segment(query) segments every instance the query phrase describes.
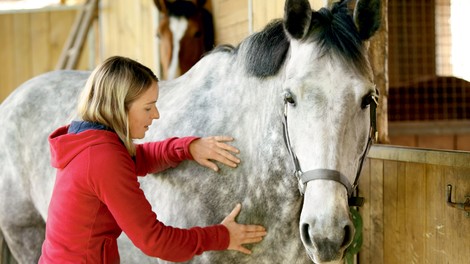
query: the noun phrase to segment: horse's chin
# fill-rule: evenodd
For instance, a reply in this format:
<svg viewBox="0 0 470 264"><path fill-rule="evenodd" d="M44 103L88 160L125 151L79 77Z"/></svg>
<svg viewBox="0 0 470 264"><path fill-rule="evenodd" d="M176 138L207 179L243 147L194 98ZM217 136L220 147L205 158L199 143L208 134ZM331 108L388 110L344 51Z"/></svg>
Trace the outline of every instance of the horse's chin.
<svg viewBox="0 0 470 264"><path fill-rule="evenodd" d="M312 261L315 264L344 264L343 255L342 251L339 255L342 257L340 257L336 260L326 261L320 260L319 256L318 255L311 252L311 250L306 248L306 251L309 257Z"/></svg>

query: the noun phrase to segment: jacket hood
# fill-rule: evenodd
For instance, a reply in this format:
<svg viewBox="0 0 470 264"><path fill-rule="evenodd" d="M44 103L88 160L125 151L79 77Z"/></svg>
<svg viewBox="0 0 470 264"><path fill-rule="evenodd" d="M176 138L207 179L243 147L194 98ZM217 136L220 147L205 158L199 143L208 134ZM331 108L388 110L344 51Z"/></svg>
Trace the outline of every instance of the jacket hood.
<svg viewBox="0 0 470 264"><path fill-rule="evenodd" d="M113 144L122 144L117 134L113 132L101 125L96 126L92 123L81 121L82 122L75 121L70 125L60 127L51 134L48 139L50 147L51 159L51 165L56 168L61 169L65 167L72 159L85 149L95 145L112 143Z"/></svg>

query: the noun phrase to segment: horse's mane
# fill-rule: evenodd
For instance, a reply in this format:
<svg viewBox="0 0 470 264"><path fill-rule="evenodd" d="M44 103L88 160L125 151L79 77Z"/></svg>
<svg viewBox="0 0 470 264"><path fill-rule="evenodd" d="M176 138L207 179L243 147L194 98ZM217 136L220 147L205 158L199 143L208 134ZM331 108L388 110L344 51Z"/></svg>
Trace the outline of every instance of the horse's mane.
<svg viewBox="0 0 470 264"><path fill-rule="evenodd" d="M347 1L342 1L334 4L331 9L323 8L317 12L313 12L310 27L307 36L301 41L312 41L317 43L320 48L320 56L324 56L328 54L334 54L350 67L362 73L366 73L370 71L366 58L363 43L347 6ZM239 51L240 47L244 45L245 61L246 70L249 74L258 77L267 77L276 75L285 62L289 46L290 38L285 31L282 20L278 19L270 23L261 31L252 35L235 48L229 45L220 46L214 49L213 52L231 52L235 54Z"/></svg>

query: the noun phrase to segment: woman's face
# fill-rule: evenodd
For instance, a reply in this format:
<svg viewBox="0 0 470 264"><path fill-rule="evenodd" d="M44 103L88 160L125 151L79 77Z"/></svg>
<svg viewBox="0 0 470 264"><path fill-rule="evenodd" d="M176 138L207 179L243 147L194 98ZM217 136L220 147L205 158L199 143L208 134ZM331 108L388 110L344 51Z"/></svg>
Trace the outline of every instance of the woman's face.
<svg viewBox="0 0 470 264"><path fill-rule="evenodd" d="M150 88L146 90L143 94L130 104L129 111L129 121L130 137L133 139L140 139L144 138L146 132L154 119L158 119L160 117L159 112L156 106L156 102L158 98L158 86L156 82L153 82Z"/></svg>

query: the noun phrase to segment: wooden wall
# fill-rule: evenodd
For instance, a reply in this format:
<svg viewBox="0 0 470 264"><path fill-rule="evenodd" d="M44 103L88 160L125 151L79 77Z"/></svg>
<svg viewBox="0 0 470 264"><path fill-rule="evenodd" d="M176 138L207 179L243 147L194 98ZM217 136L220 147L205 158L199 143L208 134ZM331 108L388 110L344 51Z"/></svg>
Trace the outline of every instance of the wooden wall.
<svg viewBox="0 0 470 264"><path fill-rule="evenodd" d="M68 36L69 31L73 23L77 8L57 8L53 9L46 9L27 11L0 12L0 103L14 89L19 85L32 77L51 70L55 67L61 52L64 43ZM79 69L86 69L88 57L83 57L79 63ZM86 53L87 47L84 48Z"/></svg>
<svg viewBox="0 0 470 264"><path fill-rule="evenodd" d="M63 6L59 7L20 11L1 11L0 16L0 75L0 102L9 95L11 91L27 80L40 74L54 69L66 40L71 30L76 14L79 10L80 6L69 7ZM77 69L86 70L92 70L94 66L110 56L119 55L130 57L148 66L156 72L159 72L156 32L157 10L152 0L127 1L123 0L100 0L99 20L93 25L96 34L90 33L87 43L94 45L92 53L86 44Z"/></svg>
<svg viewBox="0 0 470 264"><path fill-rule="evenodd" d="M229 44L236 45L249 35L260 30L273 19L283 17L285 0L246 0L242 1L238 0L212 0L216 38L216 44ZM322 8L324 0L309 0L312 8L317 9Z"/></svg>
<svg viewBox="0 0 470 264"><path fill-rule="evenodd" d="M450 120L448 121L437 121L405 122L390 122L389 124L390 144L402 146L425 148L449 150L453 150L470 151L470 120Z"/></svg>
<svg viewBox="0 0 470 264"><path fill-rule="evenodd" d="M360 210L364 223L364 238L362 250L359 254L359 263L372 263L376 264L387 263L428 263L432 264L451 263L467 263L470 259L470 219L464 212L446 205L446 184L452 184L454 191L452 202L465 202L465 195L470 195L470 152L437 151L376 145L372 147L369 157L359 182L360 194L365 197L366 203Z"/></svg>
<svg viewBox="0 0 470 264"><path fill-rule="evenodd" d="M153 0L141 0L137 1L119 0L100 0L100 23L102 43L101 45L102 49L101 60L114 55L126 56L136 60L149 67L157 73L159 72L159 62L157 49L158 41L156 37L157 19L158 11L154 4Z"/></svg>
<svg viewBox="0 0 470 264"><path fill-rule="evenodd" d="M75 14L79 7L73 8L53 8L28 11L0 13L0 61L4 62L0 67L0 103L14 89L23 82L39 74L52 70L57 62L64 43L71 29ZM92 53L85 49L78 69L93 69L95 65L110 56L119 55L130 57L148 66L158 74L160 70L156 26L158 22L158 12L152 0L129 1L125 0L100 0L99 22L94 24L94 29L100 33L94 34ZM236 45L250 34L263 28L270 20L283 17L284 0L211 0L212 4L216 34L216 44L231 44ZM310 0L312 7L318 9L322 7L324 0Z"/></svg>

